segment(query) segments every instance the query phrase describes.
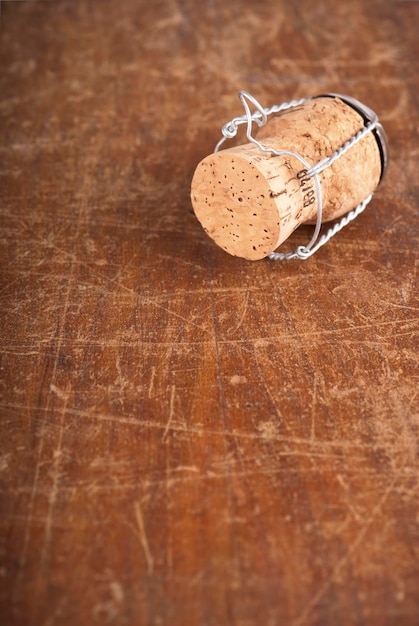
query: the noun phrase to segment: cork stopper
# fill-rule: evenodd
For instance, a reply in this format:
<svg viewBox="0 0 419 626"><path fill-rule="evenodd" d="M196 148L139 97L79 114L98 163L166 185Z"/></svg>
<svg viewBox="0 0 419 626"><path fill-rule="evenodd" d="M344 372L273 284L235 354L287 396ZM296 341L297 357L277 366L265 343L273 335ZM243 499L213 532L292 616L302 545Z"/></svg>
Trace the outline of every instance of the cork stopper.
<svg viewBox="0 0 419 626"><path fill-rule="evenodd" d="M206 232L220 247L230 254L252 260L264 258L281 245L301 223L315 223L318 209L314 179L306 176L306 169L300 160L292 156L263 152L252 142L209 155L197 166L192 182L191 197L195 214ZM364 127L367 119L366 113L349 104L333 94L314 98L297 107L270 118L257 134L257 139L269 148L295 152L312 165L331 155ZM351 210L373 192L379 183L384 168L383 147L376 135L369 133L319 175L323 200L322 221L336 219Z"/></svg>

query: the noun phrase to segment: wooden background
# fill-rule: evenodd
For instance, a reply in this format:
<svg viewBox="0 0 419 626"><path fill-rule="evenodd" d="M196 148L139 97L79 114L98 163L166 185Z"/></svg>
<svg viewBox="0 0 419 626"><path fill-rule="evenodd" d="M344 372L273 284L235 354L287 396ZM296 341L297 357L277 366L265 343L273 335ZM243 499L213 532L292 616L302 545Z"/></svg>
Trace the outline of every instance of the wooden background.
<svg viewBox="0 0 419 626"><path fill-rule="evenodd" d="M402 625L419 624L419 547L416 251L418 234L419 4L415 1L355 0L347 1L155 0L2 2L1 9L1 407L1 623L5 625L229 626ZM213 149L223 123L241 112L236 92L244 87L267 105L332 90L354 96L377 111L389 135L391 166L368 211L307 262L246 262L226 254L205 235L191 211L189 184L197 162ZM312 230L304 226L284 248L307 242Z"/></svg>

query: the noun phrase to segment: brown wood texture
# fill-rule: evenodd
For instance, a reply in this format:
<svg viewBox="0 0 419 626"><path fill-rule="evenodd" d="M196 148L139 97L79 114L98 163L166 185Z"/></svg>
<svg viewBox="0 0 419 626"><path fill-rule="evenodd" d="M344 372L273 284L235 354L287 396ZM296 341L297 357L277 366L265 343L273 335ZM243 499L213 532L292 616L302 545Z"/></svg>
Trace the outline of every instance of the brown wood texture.
<svg viewBox="0 0 419 626"><path fill-rule="evenodd" d="M1 623L5 625L231 626L416 625L419 619L419 529L416 258L418 205L419 3L380 0L337 2L146 0L61 1L3 2L1 6L1 397ZM378 112L389 137L391 165L368 210L308 262L250 262L227 255L207 237L193 214L189 197L191 177L198 162L213 150L223 123L240 113L237 90L246 88L265 105L331 91L352 95ZM289 247L308 242L312 227L304 226L294 234Z"/></svg>

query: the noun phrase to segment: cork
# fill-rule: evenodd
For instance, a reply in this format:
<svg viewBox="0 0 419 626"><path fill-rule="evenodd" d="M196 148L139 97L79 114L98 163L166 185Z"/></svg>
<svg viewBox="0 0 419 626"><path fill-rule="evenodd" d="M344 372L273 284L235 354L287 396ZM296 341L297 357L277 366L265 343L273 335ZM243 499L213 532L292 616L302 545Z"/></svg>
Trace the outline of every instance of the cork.
<svg viewBox="0 0 419 626"><path fill-rule="evenodd" d="M197 218L208 235L229 254L251 260L262 259L278 248L301 223L316 223L318 205L314 179L306 176L304 165L295 157L262 152L255 144L247 143L209 155L200 162L193 177L191 191L192 204ZM330 95L314 98L295 108L271 117L255 136L268 148L295 152L312 165L331 155L365 126L365 116L339 97ZM375 190L383 173L383 147L376 135L371 131L319 175L323 200L322 221L335 220L354 208Z"/></svg>

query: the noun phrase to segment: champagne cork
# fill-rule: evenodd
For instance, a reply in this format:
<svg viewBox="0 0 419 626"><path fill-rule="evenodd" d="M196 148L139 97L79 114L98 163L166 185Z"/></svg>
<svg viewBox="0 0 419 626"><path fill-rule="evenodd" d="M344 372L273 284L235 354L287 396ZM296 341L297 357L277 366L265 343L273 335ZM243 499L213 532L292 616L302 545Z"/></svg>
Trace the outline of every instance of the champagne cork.
<svg viewBox="0 0 419 626"><path fill-rule="evenodd" d="M191 196L194 211L204 230L221 248L232 255L251 260L262 259L278 248L301 223L315 223L317 219L318 201L314 177L307 176L307 170L302 161L293 156L261 151L255 143L247 143L208 155L197 167L192 181ZM362 129L375 113L351 97L329 94L307 100L302 104L270 118L257 134L257 139L264 147L278 151L290 151L299 155L311 166L331 156ZM384 132L380 124L375 130L367 133L347 151L319 174L322 196L322 221L334 220L350 211L371 194L379 184L387 162L387 146Z"/></svg>

